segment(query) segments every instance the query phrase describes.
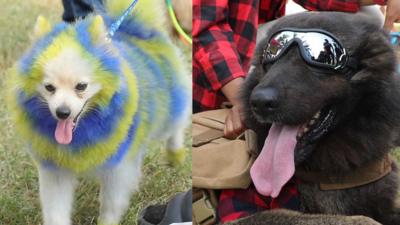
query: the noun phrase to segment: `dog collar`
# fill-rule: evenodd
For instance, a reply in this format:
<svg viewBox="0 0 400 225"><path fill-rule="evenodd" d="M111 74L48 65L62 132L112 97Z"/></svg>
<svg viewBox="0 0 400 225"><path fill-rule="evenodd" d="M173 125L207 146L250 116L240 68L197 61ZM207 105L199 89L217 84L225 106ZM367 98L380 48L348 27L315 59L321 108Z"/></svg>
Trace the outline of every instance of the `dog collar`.
<svg viewBox="0 0 400 225"><path fill-rule="evenodd" d="M380 179L389 174L392 170L392 160L389 154L386 154L382 159L371 162L354 170L354 171L346 173L333 175L327 175L322 172L317 172L307 171L300 168L296 168L295 176L305 182L318 183L321 190L336 190L347 189L356 187L371 183Z"/></svg>

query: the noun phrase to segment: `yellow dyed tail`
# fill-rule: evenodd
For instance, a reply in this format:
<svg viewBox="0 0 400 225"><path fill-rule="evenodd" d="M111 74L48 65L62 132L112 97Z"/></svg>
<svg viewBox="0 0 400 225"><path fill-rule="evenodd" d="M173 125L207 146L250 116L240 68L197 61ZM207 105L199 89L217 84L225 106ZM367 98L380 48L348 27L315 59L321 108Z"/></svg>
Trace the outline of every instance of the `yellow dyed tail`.
<svg viewBox="0 0 400 225"><path fill-rule="evenodd" d="M165 31L166 11L165 4L164 0L138 0L137 4L130 14L131 18L133 16L148 26L153 27L161 31ZM122 15L123 13L129 6L134 0L105 0L105 7L108 13L113 16L118 17Z"/></svg>

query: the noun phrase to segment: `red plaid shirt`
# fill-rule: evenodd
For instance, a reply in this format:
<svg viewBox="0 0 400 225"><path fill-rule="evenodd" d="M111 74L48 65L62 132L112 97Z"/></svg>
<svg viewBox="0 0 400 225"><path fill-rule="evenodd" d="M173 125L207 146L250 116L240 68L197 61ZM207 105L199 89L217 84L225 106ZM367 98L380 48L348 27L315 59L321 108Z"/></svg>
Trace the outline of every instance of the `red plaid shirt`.
<svg viewBox="0 0 400 225"><path fill-rule="evenodd" d="M257 192L254 186L252 185L247 189L230 189L222 190L219 196L219 200L217 210L217 216L219 222L224 223L236 220L240 218L246 217L258 212L273 209L283 208L293 210L300 211L300 202L297 187L297 185L300 181L297 179L293 178L284 186L277 198L274 198L263 196Z"/></svg>
<svg viewBox="0 0 400 225"><path fill-rule="evenodd" d="M222 102L227 100L221 92L221 87L233 79L240 77L244 77L249 67L250 61L255 45L257 27L259 23L263 23L277 18L284 15L285 11L285 0L193 0L193 28L192 32L193 38L193 111L196 112L219 108ZM357 12L359 8L358 0L294 0L308 10ZM384 4L385 0L374 0L378 4Z"/></svg>

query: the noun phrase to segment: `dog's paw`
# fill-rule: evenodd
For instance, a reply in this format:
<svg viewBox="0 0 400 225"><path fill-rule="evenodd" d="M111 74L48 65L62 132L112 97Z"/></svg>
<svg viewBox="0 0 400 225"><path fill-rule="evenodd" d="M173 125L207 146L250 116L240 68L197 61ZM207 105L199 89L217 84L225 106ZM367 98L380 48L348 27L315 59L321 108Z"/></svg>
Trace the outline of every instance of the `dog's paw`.
<svg viewBox="0 0 400 225"><path fill-rule="evenodd" d="M185 159L186 152L184 147L180 149L172 151L167 151L166 158L167 164L174 167L182 165Z"/></svg>

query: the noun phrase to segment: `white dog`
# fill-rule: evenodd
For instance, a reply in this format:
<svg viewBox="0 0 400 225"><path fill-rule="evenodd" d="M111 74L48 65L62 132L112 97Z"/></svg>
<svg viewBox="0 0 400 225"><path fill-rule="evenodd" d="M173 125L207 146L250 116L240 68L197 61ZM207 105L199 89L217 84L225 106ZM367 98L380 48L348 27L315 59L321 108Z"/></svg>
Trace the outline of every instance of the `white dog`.
<svg viewBox="0 0 400 225"><path fill-rule="evenodd" d="M79 175L88 174L95 175L100 179L101 185L100 199L101 205L99 223L105 225L118 224L129 205L130 196L138 185L142 157L148 143L167 139L168 158L173 165L184 159L184 131L190 120L190 88L189 77L181 63L180 53L165 34L161 17L154 19L154 15L163 15L162 10L157 7L160 0L140 0L133 9L134 13L126 17L118 27L119 16L129 7L130 1L107 1L105 6L107 13L89 16L85 19L72 25L62 23L52 26L45 18L39 17L34 30L35 39L32 47L20 60L13 70L10 86L10 104L15 117L16 125L22 136L29 141L32 155L39 167L40 195L45 225L71 225L70 217L74 190Z"/></svg>

